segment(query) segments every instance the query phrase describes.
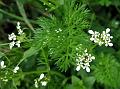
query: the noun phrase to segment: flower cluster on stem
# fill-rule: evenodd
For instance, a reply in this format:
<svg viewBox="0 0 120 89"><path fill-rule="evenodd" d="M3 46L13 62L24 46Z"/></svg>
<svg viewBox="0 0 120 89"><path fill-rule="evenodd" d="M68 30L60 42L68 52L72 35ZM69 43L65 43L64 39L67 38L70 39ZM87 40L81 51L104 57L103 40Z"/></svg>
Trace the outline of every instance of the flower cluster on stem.
<svg viewBox="0 0 120 89"><path fill-rule="evenodd" d="M34 84L37 89L39 87L39 83L41 83L42 86L46 86L48 82L48 80L46 76L42 73L39 78L34 80L35 82L35 84Z"/></svg>
<svg viewBox="0 0 120 89"><path fill-rule="evenodd" d="M106 46L113 46L113 43L111 43L111 39L114 37L109 34L110 30L108 27L105 32L104 30L102 33L96 32L98 31L89 30L88 33L92 35L91 36L90 40L94 42L95 43L96 43L101 46L102 45L104 44Z"/></svg>
<svg viewBox="0 0 120 89"><path fill-rule="evenodd" d="M16 35L13 33L12 33L8 35L8 39L12 42L9 43L10 50L11 49L16 45L17 47L21 47L20 46L21 41L17 39L17 35ZM17 22L17 26L16 27L18 31L18 35L21 36L23 33L24 35L23 30L21 30L20 22Z"/></svg>
<svg viewBox="0 0 120 89"><path fill-rule="evenodd" d="M76 54L77 58L76 57L76 62L77 68L76 66L76 71L80 71L81 68L86 70L86 72L90 72L90 61L91 63L93 59L94 61L95 57L88 53L87 50L87 49L81 54L83 55L77 54L79 53Z"/></svg>

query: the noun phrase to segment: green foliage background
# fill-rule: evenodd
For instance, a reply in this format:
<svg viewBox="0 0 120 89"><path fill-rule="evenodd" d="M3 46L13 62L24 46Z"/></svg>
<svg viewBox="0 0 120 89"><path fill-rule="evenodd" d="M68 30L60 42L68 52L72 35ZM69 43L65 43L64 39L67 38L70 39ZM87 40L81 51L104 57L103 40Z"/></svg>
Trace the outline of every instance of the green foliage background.
<svg viewBox="0 0 120 89"><path fill-rule="evenodd" d="M120 0L0 0L0 60L4 60L7 67L5 70L0 69L0 85L0 89L36 89L34 86L34 79L39 77L40 73L45 73L48 77L49 81L46 87L40 85L38 89L119 89L120 87L119 80L120 82L120 22ZM113 47L95 46L95 44L90 41L90 37L88 34L88 30L91 29L95 31L101 32L109 27L111 30L111 35L113 35L112 41L114 45ZM80 47L79 53L81 53L87 48L89 52L97 58L90 64L91 72L87 73L85 70L81 70L77 73L75 69L75 65L76 47ZM16 26L17 21L20 21L25 33L27 38L22 43L20 48L14 47L11 51L9 48L8 34L10 34L13 32L17 33ZM16 74L13 73L12 70L17 64L20 64L20 71ZM1 80L5 75L9 82L4 82Z"/></svg>

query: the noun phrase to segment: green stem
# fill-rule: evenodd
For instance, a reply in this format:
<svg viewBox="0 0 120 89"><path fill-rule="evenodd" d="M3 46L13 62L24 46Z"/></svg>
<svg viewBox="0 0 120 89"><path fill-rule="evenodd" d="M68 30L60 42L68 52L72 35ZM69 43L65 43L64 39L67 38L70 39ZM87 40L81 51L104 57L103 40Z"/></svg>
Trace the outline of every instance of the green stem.
<svg viewBox="0 0 120 89"><path fill-rule="evenodd" d="M48 74L49 76L50 74L50 67L48 61L48 57L46 57L44 49L42 47L41 51L42 49L42 54L45 60L47 68Z"/></svg>
<svg viewBox="0 0 120 89"><path fill-rule="evenodd" d="M17 0L16 2L20 13L22 16L25 22L32 31L34 31L34 28L33 27L27 18L24 8L22 3L21 3Z"/></svg>
<svg viewBox="0 0 120 89"><path fill-rule="evenodd" d="M0 9L0 12L4 14L14 18L21 21L24 21L23 17L18 16L11 13L4 11L6 10ZM38 24L36 21L30 20L29 21L34 24Z"/></svg>
<svg viewBox="0 0 120 89"><path fill-rule="evenodd" d="M14 89L18 89L17 88L16 84L14 80L12 80L13 86L16 88Z"/></svg>
<svg viewBox="0 0 120 89"><path fill-rule="evenodd" d="M71 80L71 76L66 78L65 78L62 83L62 87L61 85L62 88L70 78Z"/></svg>
<svg viewBox="0 0 120 89"><path fill-rule="evenodd" d="M0 44L0 46L5 46L10 44L8 43L3 43L5 44Z"/></svg>
<svg viewBox="0 0 120 89"><path fill-rule="evenodd" d="M120 15L120 8L119 10L118 6L115 5L115 7L117 10Z"/></svg>
<svg viewBox="0 0 120 89"><path fill-rule="evenodd" d="M89 51L91 51L98 45L96 44L92 46Z"/></svg>
<svg viewBox="0 0 120 89"><path fill-rule="evenodd" d="M35 74L39 74L47 72L46 70L44 71L35 71L27 72L23 72L24 75L28 75Z"/></svg>
<svg viewBox="0 0 120 89"><path fill-rule="evenodd" d="M23 72L23 75L26 75L24 76L34 74L39 74L48 72L48 70L43 70L45 71L35 71L27 72ZM58 72L54 71L51 70L51 74L54 75L56 75L62 78L65 78L65 76ZM20 75L21 75L21 74L20 73Z"/></svg>
<svg viewBox="0 0 120 89"><path fill-rule="evenodd" d="M24 60L24 58L20 60L17 65L18 67Z"/></svg>
<svg viewBox="0 0 120 89"><path fill-rule="evenodd" d="M91 18L89 30L92 26L92 24L94 20L95 16L95 14L93 13Z"/></svg>
<svg viewBox="0 0 120 89"><path fill-rule="evenodd" d="M10 61L6 55L4 55L4 56L8 62L8 65L10 65Z"/></svg>
<svg viewBox="0 0 120 89"><path fill-rule="evenodd" d="M58 72L54 71L50 70L52 71L50 71L53 76L54 74L57 75L62 78L64 78L66 77L62 74Z"/></svg>

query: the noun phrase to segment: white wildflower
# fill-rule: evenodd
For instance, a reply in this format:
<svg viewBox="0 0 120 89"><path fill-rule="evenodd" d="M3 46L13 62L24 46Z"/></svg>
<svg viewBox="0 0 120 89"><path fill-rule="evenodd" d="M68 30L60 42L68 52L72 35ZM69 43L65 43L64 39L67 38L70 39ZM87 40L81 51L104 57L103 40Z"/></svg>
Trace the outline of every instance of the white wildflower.
<svg viewBox="0 0 120 89"><path fill-rule="evenodd" d="M19 71L19 66L16 66L13 71L15 73L17 73L18 69Z"/></svg>
<svg viewBox="0 0 120 89"><path fill-rule="evenodd" d="M15 43L14 41L10 42L9 45L10 49L12 49L14 47Z"/></svg>
<svg viewBox="0 0 120 89"><path fill-rule="evenodd" d="M38 82L36 78L35 80L35 84L34 84L36 88L40 87L38 86Z"/></svg>
<svg viewBox="0 0 120 89"><path fill-rule="evenodd" d="M88 33L89 33L93 36L90 38L90 40L96 42L94 43L98 42L98 38L100 35L100 33L95 31L95 32L91 30L89 30Z"/></svg>
<svg viewBox="0 0 120 89"><path fill-rule="evenodd" d="M16 40L16 36L13 32L12 34L8 35L8 39L11 41L12 40Z"/></svg>
<svg viewBox="0 0 120 89"><path fill-rule="evenodd" d="M47 85L47 81L41 81L42 86L46 86Z"/></svg>
<svg viewBox="0 0 120 89"><path fill-rule="evenodd" d="M19 29L18 32L19 35L23 34L23 30Z"/></svg>
<svg viewBox="0 0 120 89"><path fill-rule="evenodd" d="M42 86L46 86L48 82L47 79L43 73L42 74L41 73L39 78L34 80L35 82L35 84L34 84L36 88L40 87L38 85L40 82Z"/></svg>
<svg viewBox="0 0 120 89"><path fill-rule="evenodd" d="M87 32L93 35L95 33L91 30L90 30Z"/></svg>
<svg viewBox="0 0 120 89"><path fill-rule="evenodd" d="M43 73L42 73L39 78L38 80L40 80L44 78L45 77Z"/></svg>
<svg viewBox="0 0 120 89"><path fill-rule="evenodd" d="M110 31L110 29L108 27L106 30L106 33L109 33Z"/></svg>
<svg viewBox="0 0 120 89"><path fill-rule="evenodd" d="M76 68L76 71L80 71L80 66L79 64Z"/></svg>
<svg viewBox="0 0 120 89"><path fill-rule="evenodd" d="M16 38L21 36L21 34L25 34L23 32L23 30L21 30L20 22L17 22L17 26L16 27L18 31L19 36L17 36L13 33L9 35L8 34L8 39L11 41L13 41L9 43L10 49L11 49L16 45L18 47L20 47L20 43L22 43Z"/></svg>
<svg viewBox="0 0 120 89"><path fill-rule="evenodd" d="M113 46L113 43L109 43L109 41L105 41L105 45L106 47L108 46L112 47L110 46Z"/></svg>
<svg viewBox="0 0 120 89"><path fill-rule="evenodd" d="M16 41L16 44L14 44L18 46L16 47L20 47L20 43L22 43L20 41Z"/></svg>
<svg viewBox="0 0 120 89"><path fill-rule="evenodd" d="M113 46L112 42L111 44L111 39L114 37L109 34L110 30L108 27L105 32L104 30L100 35L100 33L95 31L95 32L91 30L88 31L88 33L92 35L90 39L92 41L95 43L96 43L101 46L102 45L104 44L106 46Z"/></svg>
<svg viewBox="0 0 120 89"><path fill-rule="evenodd" d="M1 61L0 64L0 68L2 69L6 68L6 65L4 65L4 61Z"/></svg>
<svg viewBox="0 0 120 89"><path fill-rule="evenodd" d="M16 27L18 30L21 29L20 22L17 22L17 26Z"/></svg>
<svg viewBox="0 0 120 89"><path fill-rule="evenodd" d="M88 53L87 50L87 49L81 54L83 55L81 55L77 53L76 57L77 56L76 62L77 68L76 66L76 71L80 71L81 68L86 70L86 72L90 72L90 64L88 63L93 62L91 61L95 59L95 57Z"/></svg>
<svg viewBox="0 0 120 89"><path fill-rule="evenodd" d="M18 29L18 33L19 35L23 34L23 30L21 30L20 22L17 22L17 24L16 28Z"/></svg>
<svg viewBox="0 0 120 89"><path fill-rule="evenodd" d="M87 65L86 70L86 72L90 72L90 69Z"/></svg>

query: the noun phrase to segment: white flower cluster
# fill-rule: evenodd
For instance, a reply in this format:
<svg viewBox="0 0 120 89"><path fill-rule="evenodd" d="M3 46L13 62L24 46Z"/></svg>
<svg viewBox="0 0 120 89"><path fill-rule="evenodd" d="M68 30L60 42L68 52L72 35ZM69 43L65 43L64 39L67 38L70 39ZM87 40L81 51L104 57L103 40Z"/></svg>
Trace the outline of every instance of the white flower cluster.
<svg viewBox="0 0 120 89"><path fill-rule="evenodd" d="M80 71L81 68L86 70L86 72L90 72L90 61L91 63L93 59L94 61L95 57L90 54L88 54L87 49L81 54L83 55L81 55L77 53L76 63L77 67L76 66L76 71Z"/></svg>
<svg viewBox="0 0 120 89"><path fill-rule="evenodd" d="M6 68L6 64L5 66L4 61L0 61L0 68L2 69ZM14 74L15 72L16 74L19 69L19 67L17 65L13 70Z"/></svg>
<svg viewBox="0 0 120 89"><path fill-rule="evenodd" d="M0 61L0 69L2 69L6 68L6 64L5 66L4 61ZM17 73L17 72L19 69L19 67L17 66L13 69L13 73ZM8 82L8 80L6 76L2 77L4 78L0 78L2 81L7 82ZM4 74L7 75L7 72Z"/></svg>
<svg viewBox="0 0 120 89"><path fill-rule="evenodd" d="M16 45L18 47L20 47L20 42L21 44L20 40L17 40L17 36L13 33L9 35L8 34L8 39L11 41L13 41L9 43L10 49L11 49ZM23 31L24 30L21 30L20 22L17 22L17 26L16 27L18 31L19 36L20 35L24 34Z"/></svg>
<svg viewBox="0 0 120 89"><path fill-rule="evenodd" d="M15 72L16 74L19 69L19 66L16 66L13 70L14 74Z"/></svg>
<svg viewBox="0 0 120 89"><path fill-rule="evenodd" d="M45 75L42 73L39 78L34 80L35 82L35 84L34 84L37 89L39 86L39 82L40 82L42 86L46 86L48 82L46 79L47 79Z"/></svg>
<svg viewBox="0 0 120 89"><path fill-rule="evenodd" d="M93 36L89 39L95 43L99 44L100 46L104 44L106 45L104 46L113 46L113 43L111 43L111 39L114 37L109 34L110 30L108 27L105 32L104 30L101 34L99 32L95 31L95 32L91 30L90 30L87 32Z"/></svg>
<svg viewBox="0 0 120 89"><path fill-rule="evenodd" d="M2 69L6 68L6 64L5 66L4 61L1 61L0 64L0 68Z"/></svg>

